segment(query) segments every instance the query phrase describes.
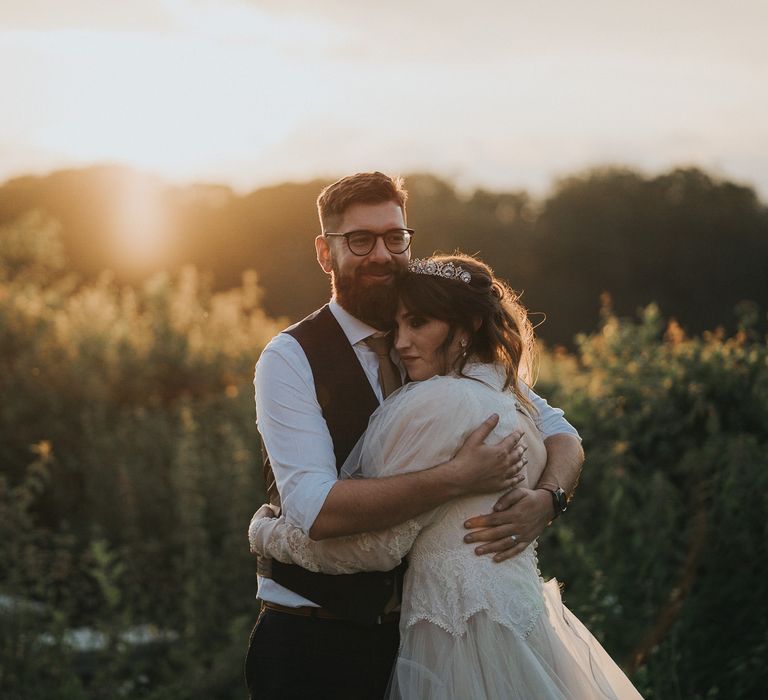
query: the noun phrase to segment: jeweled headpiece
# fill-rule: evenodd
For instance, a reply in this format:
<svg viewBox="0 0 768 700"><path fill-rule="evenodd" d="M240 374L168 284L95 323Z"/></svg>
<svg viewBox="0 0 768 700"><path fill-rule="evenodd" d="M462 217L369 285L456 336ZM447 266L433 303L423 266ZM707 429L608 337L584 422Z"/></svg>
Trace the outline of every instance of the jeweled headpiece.
<svg viewBox="0 0 768 700"><path fill-rule="evenodd" d="M426 275L437 276L447 279L455 279L468 284L472 279L471 273L460 266L450 262L441 263L433 258L429 258L421 259L417 258L409 262L408 268L409 272Z"/></svg>

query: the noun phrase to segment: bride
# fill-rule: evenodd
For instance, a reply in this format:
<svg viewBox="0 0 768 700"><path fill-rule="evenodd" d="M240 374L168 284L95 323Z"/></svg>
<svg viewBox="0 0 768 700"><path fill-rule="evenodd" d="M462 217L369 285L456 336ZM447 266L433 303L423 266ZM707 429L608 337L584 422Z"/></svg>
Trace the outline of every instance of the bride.
<svg viewBox="0 0 768 700"><path fill-rule="evenodd" d="M389 684L388 697L410 699L546 699L641 698L626 677L592 635L562 603L556 580L543 583L537 567L535 542L517 556L497 564L490 557L477 557L461 536L464 522L476 512L490 512L498 494L459 498L417 518L387 530L315 542L283 518L254 516L248 532L252 551L314 571L337 574L392 569L406 556L408 561L401 604L401 644ZM546 449L531 419L531 408L523 383L530 376L534 353L532 327L514 293L481 261L459 254L412 261L400 284L395 346L412 381L388 398L371 417L368 429L341 470L345 477L379 477L423 469L451 458L475 426L494 411L502 418L488 440L497 440L518 426L524 428L529 449L524 486L536 484L546 462Z"/></svg>

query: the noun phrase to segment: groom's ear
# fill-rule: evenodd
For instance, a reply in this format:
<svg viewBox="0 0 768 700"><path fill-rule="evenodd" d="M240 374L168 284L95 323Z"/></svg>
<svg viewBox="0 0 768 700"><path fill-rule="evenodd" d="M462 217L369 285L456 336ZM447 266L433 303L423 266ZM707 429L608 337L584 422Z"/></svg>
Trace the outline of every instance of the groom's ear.
<svg viewBox="0 0 768 700"><path fill-rule="evenodd" d="M326 274L330 274L332 271L332 263L330 246L327 238L322 235L318 235L315 239L316 254L317 260L323 270Z"/></svg>

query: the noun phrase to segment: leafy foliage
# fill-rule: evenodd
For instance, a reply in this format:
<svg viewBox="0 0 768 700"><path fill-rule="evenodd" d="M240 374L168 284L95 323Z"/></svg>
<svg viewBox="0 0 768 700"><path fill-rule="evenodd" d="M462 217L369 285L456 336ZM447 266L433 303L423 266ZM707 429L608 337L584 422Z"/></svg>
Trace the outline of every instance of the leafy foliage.
<svg viewBox="0 0 768 700"><path fill-rule="evenodd" d="M768 346L747 324L731 338L719 332L688 339L674 322L665 329L657 307L649 305L638 322L621 321L605 307L601 332L578 338L578 359L550 369L547 393L579 427L588 459L569 516L548 532L541 546L545 569L565 578L569 604L584 615L584 621L605 640L607 647L632 670L642 666L635 677L649 698L760 698L764 687L768 614L763 603L768 593L765 513L768 502Z"/></svg>
<svg viewBox="0 0 768 700"><path fill-rule="evenodd" d="M165 697L190 697L188 687L199 688L200 697L224 697L239 675L240 653L253 614L255 579L243 529L263 497L251 386L254 359L281 324L263 315L255 275L246 273L241 288L225 293L211 294L209 282L190 267L174 278L156 275L139 290L118 286L108 274L84 285L65 272L54 226L35 213L0 232L0 388L5 399L0 406L1 524L0 591L4 596L2 632L2 697L25 688L25 697L50 697L46 688L68 681L73 697L147 696L162 676ZM147 630L153 644L130 644L125 631ZM77 695L81 683L88 687L88 695ZM152 645L161 647L162 653L146 653ZM179 687L164 686L175 677Z"/></svg>
<svg viewBox="0 0 768 700"><path fill-rule="evenodd" d="M733 321L733 307L745 300L767 300L768 210L751 188L712 176L698 169L677 169L654 176L619 168L589 170L561 180L541 199L522 192L457 191L450 183L425 173L408 176L408 222L416 231L412 251L419 257L456 248L481 255L516 289L525 291L524 303L533 311L550 313L550 320L539 329L543 339L570 347L576 332L592 332L598 327L599 295L609 291L619 314L628 315L654 301L692 333ZM264 290L264 311L297 320L313 310L328 291L328 281L317 266L312 240L318 231L314 201L325 182L287 183L239 195L222 186L172 187L147 176L121 168L104 166L15 179L0 186L0 223L9 222L33 208L42 207L61 224L62 242L76 271L91 280L106 267L115 270L117 280L139 286L148 273L160 269L178 270L188 264L215 274L215 290L238 286L243 269L254 269ZM140 264L121 248L120 241L148 238L159 242L154 256ZM149 227L148 216L134 215L144 210L152 212L156 223Z"/></svg>
<svg viewBox="0 0 768 700"><path fill-rule="evenodd" d="M266 316L254 274L246 274L239 288L215 294L208 279L190 267L173 276L158 274L137 287L124 286L106 273L87 283L69 273L57 226L35 212L0 230L0 389L6 400L0 403L0 696L11 698L147 698L165 700L242 697L241 664L255 612L255 574L243 531L263 495L250 386L254 361L268 339L285 323ZM600 331L579 337L574 355L560 349L544 354L539 391L565 410L581 431L588 457L581 484L567 514L545 533L540 550L543 571L565 582L565 600L625 666L648 698L757 698L766 682L768 613L765 606L768 464L768 348L757 328L757 308L745 305L735 335L715 331L688 338L675 322L665 325L656 306L648 306L638 320L620 320L605 302Z"/></svg>

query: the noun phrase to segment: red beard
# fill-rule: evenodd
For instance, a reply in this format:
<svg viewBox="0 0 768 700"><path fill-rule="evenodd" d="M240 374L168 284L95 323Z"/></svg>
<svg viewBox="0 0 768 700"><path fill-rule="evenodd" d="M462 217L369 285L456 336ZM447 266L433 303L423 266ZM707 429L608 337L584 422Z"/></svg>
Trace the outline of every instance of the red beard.
<svg viewBox="0 0 768 700"><path fill-rule="evenodd" d="M356 268L352 274L341 275L334 259L333 263L332 286L337 300L342 307L355 317L369 325L380 330L390 330L398 303L397 279L405 273L394 261L387 265L371 264ZM362 282L361 275L372 272L393 274L394 278L393 282L378 284L366 284Z"/></svg>

